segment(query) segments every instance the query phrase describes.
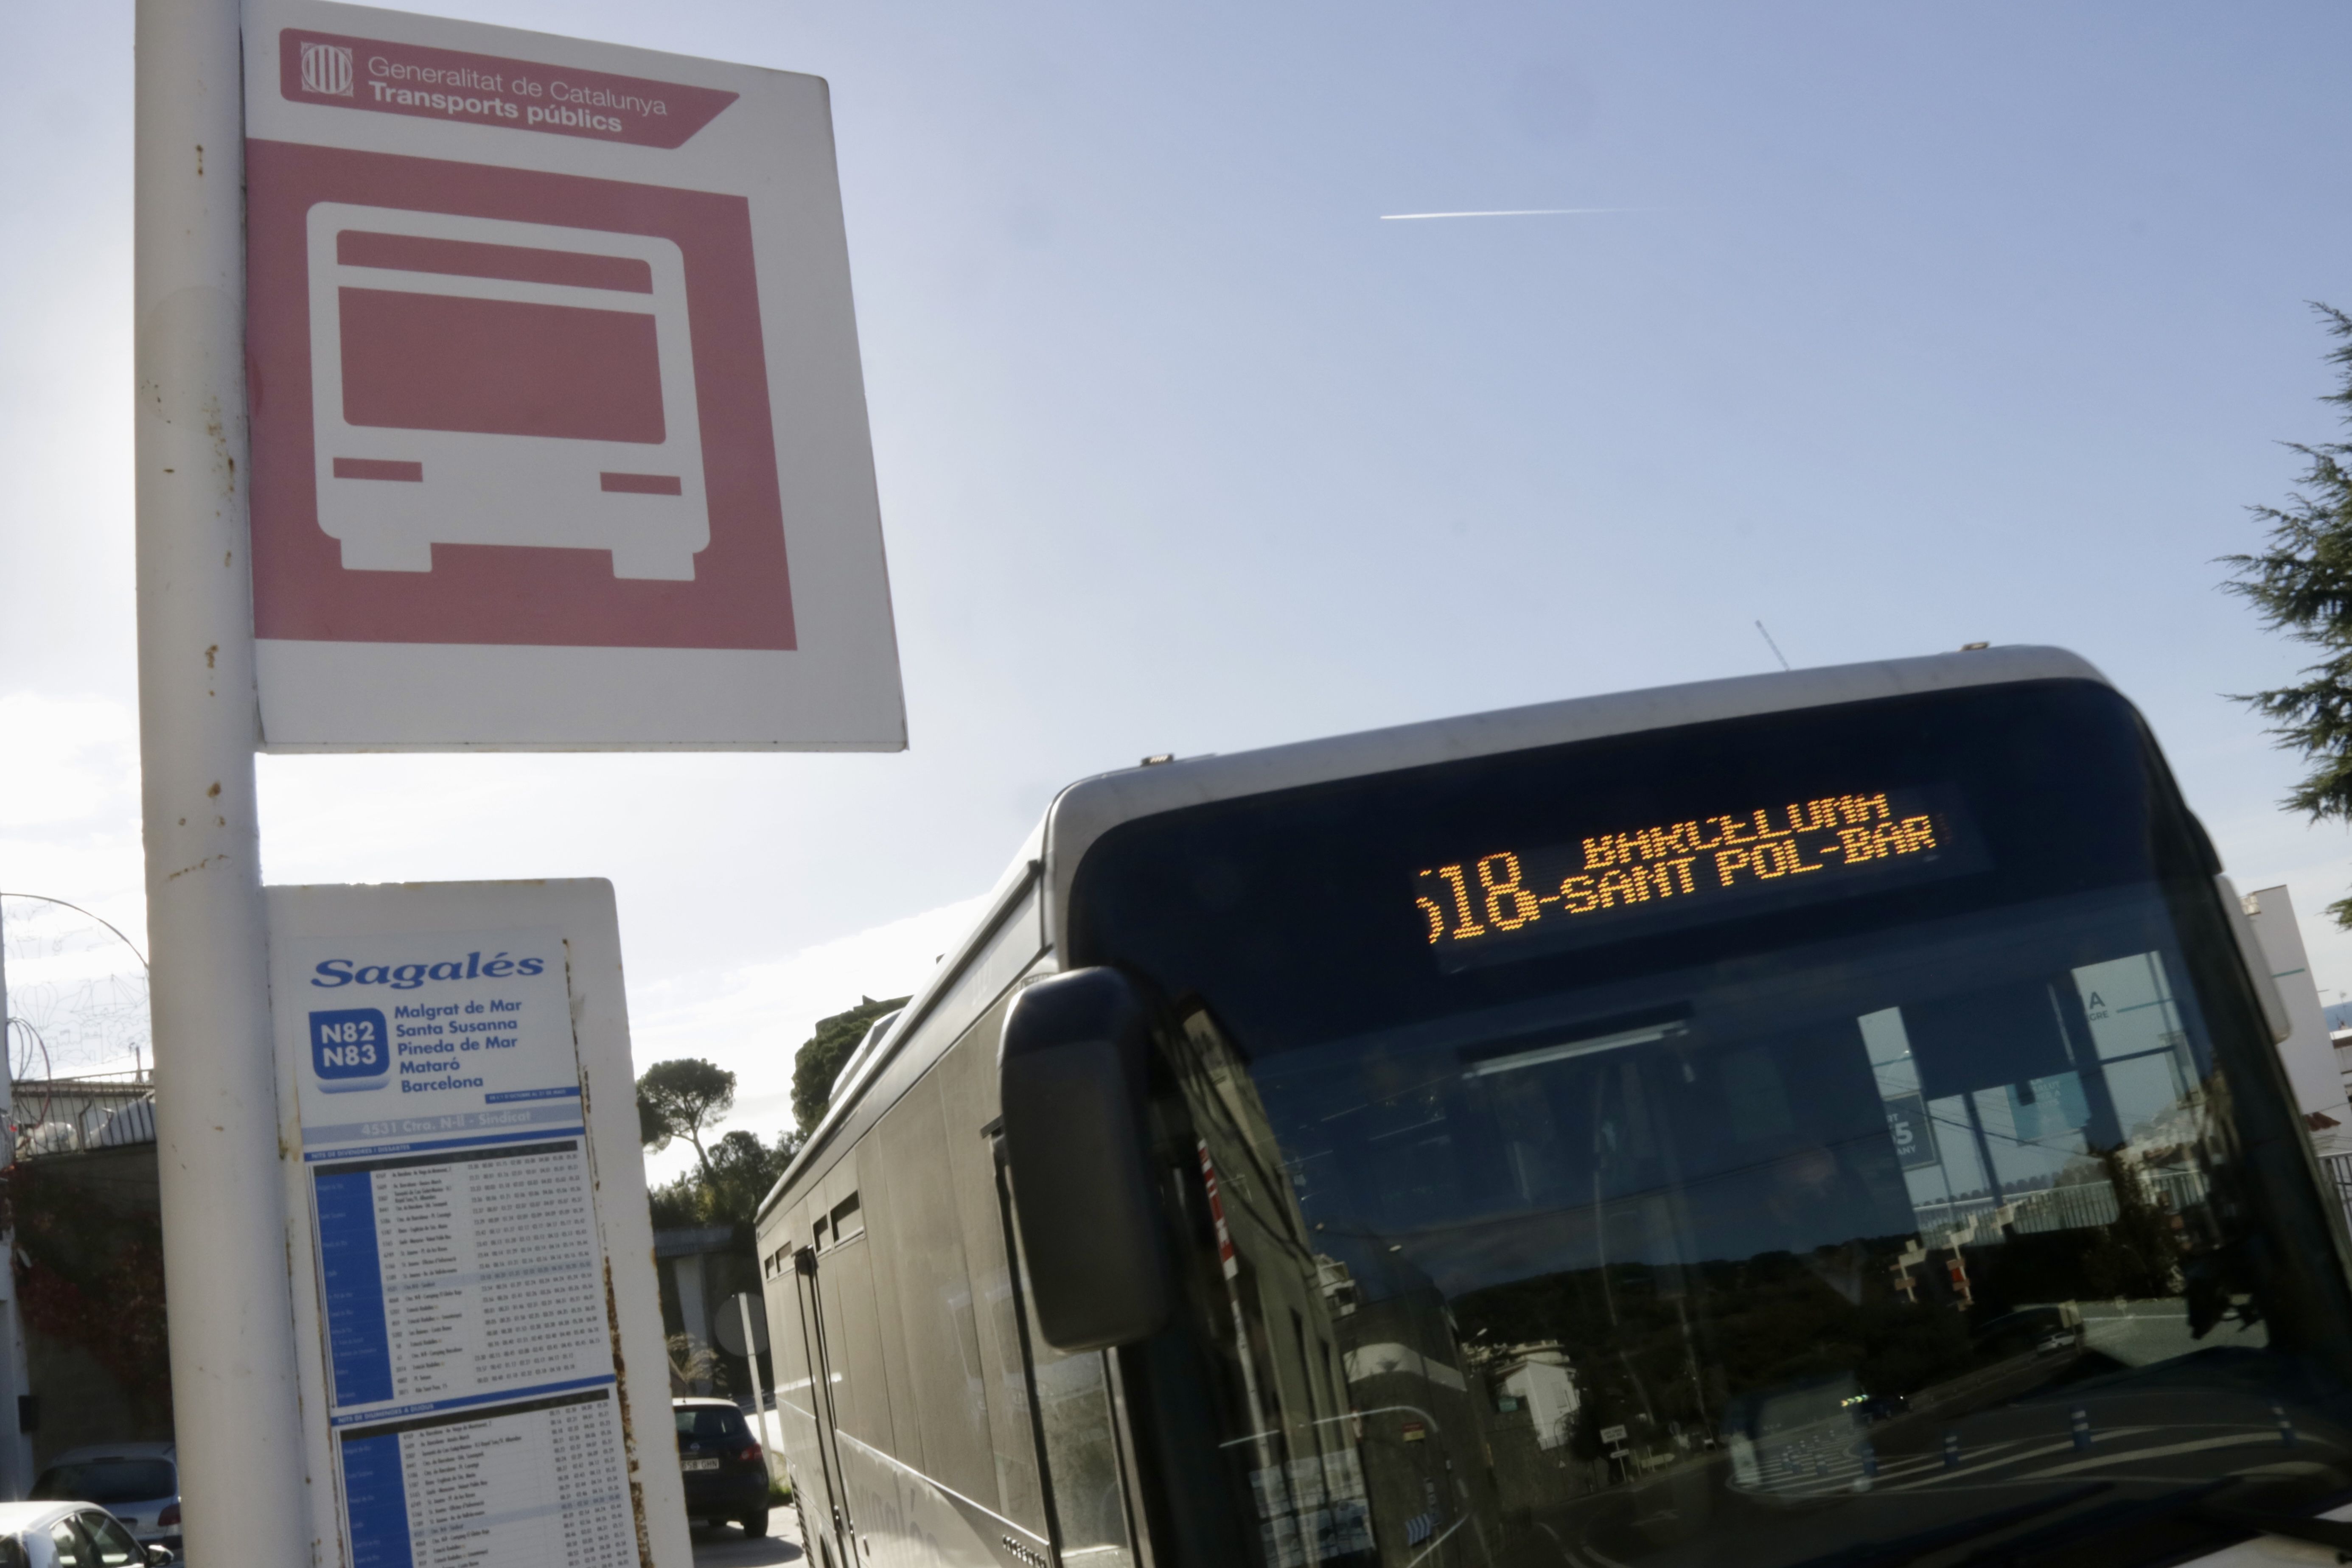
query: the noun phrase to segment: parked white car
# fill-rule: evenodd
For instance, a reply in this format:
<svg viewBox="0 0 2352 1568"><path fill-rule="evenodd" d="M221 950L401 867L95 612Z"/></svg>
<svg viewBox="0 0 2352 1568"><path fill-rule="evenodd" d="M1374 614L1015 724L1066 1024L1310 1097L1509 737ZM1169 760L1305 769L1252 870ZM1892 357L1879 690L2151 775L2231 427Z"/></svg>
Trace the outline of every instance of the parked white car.
<svg viewBox="0 0 2352 1568"><path fill-rule="evenodd" d="M142 1546L118 1520L104 1509L85 1501L0 1502L0 1568L143 1568L173 1563L173 1553L161 1546Z"/></svg>
<svg viewBox="0 0 2352 1568"><path fill-rule="evenodd" d="M131 1531L142 1546L160 1545L177 1554L183 1544L175 1446L168 1441L142 1441L79 1447L54 1457L37 1479L30 1493L35 1500L100 1505Z"/></svg>

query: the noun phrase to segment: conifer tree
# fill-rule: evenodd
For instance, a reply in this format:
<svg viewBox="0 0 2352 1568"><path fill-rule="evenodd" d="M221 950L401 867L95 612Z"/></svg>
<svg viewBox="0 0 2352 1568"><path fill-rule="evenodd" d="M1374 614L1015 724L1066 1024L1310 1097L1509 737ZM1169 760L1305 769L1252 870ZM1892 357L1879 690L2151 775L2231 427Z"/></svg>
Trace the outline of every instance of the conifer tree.
<svg viewBox="0 0 2352 1568"><path fill-rule="evenodd" d="M675 1138L683 1138L693 1147L705 1181L713 1179L710 1158L704 1145L704 1136L732 1107L737 1075L703 1059L676 1059L656 1063L636 1082L635 1093L642 1143L658 1152Z"/></svg>
<svg viewBox="0 0 2352 1568"><path fill-rule="evenodd" d="M2352 443L2288 444L2307 463L2287 504L2248 508L2270 528L2264 549L2221 559L2235 570L2226 588L2252 602L2267 626L2321 650L2320 661L2303 669L2301 683L2236 697L2268 719L2282 748L2299 752L2313 767L2283 804L2312 817L2352 821ZM2335 343L2326 359L2339 371L2340 385L2326 397L2352 426L2352 317L2327 305L2315 305ZM2328 905L2338 925L2352 927L2352 896Z"/></svg>
<svg viewBox="0 0 2352 1568"><path fill-rule="evenodd" d="M827 1109L839 1071L877 1019L903 1006L908 997L880 1000L865 997L857 1006L819 1020L813 1036L797 1050L793 1081L792 1103L802 1134L811 1132Z"/></svg>

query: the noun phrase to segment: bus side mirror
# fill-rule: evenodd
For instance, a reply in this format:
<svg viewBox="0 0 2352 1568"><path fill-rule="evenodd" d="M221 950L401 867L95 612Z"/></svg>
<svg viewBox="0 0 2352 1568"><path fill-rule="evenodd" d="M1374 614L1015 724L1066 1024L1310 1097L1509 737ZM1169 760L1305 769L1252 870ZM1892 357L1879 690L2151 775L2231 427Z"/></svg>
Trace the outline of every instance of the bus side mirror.
<svg viewBox="0 0 2352 1568"><path fill-rule="evenodd" d="M1173 1282L1155 1186L1145 1114L1149 1026L1146 1007L1123 975L1106 967L1072 971L1036 982L1017 994L1005 1021L998 1057L1003 1145L1037 1327L1049 1344L1070 1353L1133 1343L1154 1333L1168 1319Z"/></svg>

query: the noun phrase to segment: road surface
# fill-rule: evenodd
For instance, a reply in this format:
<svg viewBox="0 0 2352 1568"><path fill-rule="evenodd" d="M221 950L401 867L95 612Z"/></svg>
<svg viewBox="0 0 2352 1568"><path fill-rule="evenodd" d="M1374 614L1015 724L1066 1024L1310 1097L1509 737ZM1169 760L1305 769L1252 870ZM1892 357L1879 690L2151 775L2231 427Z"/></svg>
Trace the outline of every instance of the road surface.
<svg viewBox="0 0 2352 1568"><path fill-rule="evenodd" d="M770 1511L770 1533L762 1538L746 1539L740 1529L732 1524L707 1535L698 1534L695 1539L693 1560L697 1568L751 1568L754 1565L799 1564L804 1560L798 1540L796 1516L791 1505L780 1505Z"/></svg>

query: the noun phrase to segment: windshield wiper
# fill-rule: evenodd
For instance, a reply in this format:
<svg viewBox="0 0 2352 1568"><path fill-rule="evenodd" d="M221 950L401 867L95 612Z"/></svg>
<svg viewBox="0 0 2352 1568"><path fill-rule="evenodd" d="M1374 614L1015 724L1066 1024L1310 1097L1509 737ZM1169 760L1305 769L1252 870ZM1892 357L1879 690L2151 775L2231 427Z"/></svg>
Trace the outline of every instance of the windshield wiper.
<svg viewBox="0 0 2352 1568"><path fill-rule="evenodd" d="M1941 1550L2111 1490L2113 1482L2096 1481L2078 1485L2043 1498L1887 1540L1861 1542L1828 1553L1803 1560L1790 1568L1879 1568Z"/></svg>

